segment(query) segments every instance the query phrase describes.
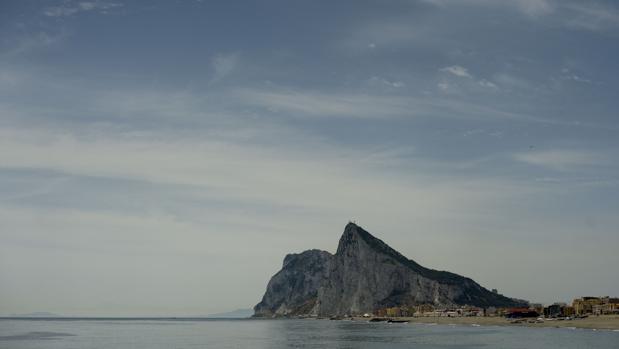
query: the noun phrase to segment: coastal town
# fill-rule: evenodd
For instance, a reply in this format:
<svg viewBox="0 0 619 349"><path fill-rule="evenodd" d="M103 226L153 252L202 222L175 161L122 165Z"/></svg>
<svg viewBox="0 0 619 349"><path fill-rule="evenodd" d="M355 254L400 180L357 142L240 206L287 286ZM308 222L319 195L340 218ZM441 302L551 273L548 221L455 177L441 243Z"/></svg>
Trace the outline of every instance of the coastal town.
<svg viewBox="0 0 619 349"><path fill-rule="evenodd" d="M543 319L569 319L603 315L619 315L619 298L607 297L594 297L588 296L574 299L571 304L563 303L559 302L547 305L532 303L527 307L505 308L489 307L485 308L470 306L453 307L449 308L437 307L430 304L426 304L415 306L387 307L376 310L374 314L364 314L364 317L394 318L403 317L503 317L515 320L533 318L543 321Z"/></svg>
<svg viewBox="0 0 619 349"><path fill-rule="evenodd" d="M527 307L510 308L492 307L485 308L470 306L446 307L438 307L428 304L413 306L387 307L378 309L372 313L367 313L350 317L351 320L363 320L371 322L412 323L435 325L504 326L555 327L574 329L608 330L619 331L619 298L613 297L594 297L588 296L574 299L570 304L559 302L546 305L532 303ZM337 317L331 319L340 320L346 319Z"/></svg>

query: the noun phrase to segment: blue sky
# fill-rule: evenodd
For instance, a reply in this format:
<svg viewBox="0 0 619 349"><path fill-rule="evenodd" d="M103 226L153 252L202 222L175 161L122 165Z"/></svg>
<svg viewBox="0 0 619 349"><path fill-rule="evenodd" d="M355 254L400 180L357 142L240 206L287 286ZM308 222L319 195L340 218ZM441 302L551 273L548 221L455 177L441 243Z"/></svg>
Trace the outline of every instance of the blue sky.
<svg viewBox="0 0 619 349"><path fill-rule="evenodd" d="M617 93L619 89L619 8L614 1L471 0L219 2L209 1L3 1L0 7L0 314L46 311L79 315L198 315L251 306L259 301L269 277L278 270L286 253L317 247L333 252L345 223L354 220L414 260L426 266L460 273L510 296L543 302L564 301L583 295L618 295L619 203Z"/></svg>

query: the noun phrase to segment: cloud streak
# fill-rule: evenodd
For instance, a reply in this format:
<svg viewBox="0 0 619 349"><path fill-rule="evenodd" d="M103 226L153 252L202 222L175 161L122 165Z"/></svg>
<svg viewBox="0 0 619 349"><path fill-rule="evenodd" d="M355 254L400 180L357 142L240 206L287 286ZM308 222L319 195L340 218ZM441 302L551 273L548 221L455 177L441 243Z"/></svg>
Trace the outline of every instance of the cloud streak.
<svg viewBox="0 0 619 349"><path fill-rule="evenodd" d="M213 68L214 74L213 78L211 79L211 83L215 83L221 80L225 77L233 72L237 67L239 63L239 53L232 53L230 54L219 54L214 56L211 62Z"/></svg>
<svg viewBox="0 0 619 349"><path fill-rule="evenodd" d="M461 66L455 65L453 66L445 67L440 69L440 71L444 72L449 73L458 77L472 78L472 76L468 71L467 69Z"/></svg>
<svg viewBox="0 0 619 349"><path fill-rule="evenodd" d="M119 3L100 1L82 1L74 3L69 2L61 6L55 6L46 8L43 12L45 16L52 17L68 17L76 15L83 12L87 12L96 11L99 13L105 14L109 10L121 7L124 5Z"/></svg>
<svg viewBox="0 0 619 349"><path fill-rule="evenodd" d="M581 169L596 166L609 165L608 159L603 156L602 154L579 150L547 150L545 151L533 152L516 154L514 159L528 164L547 168L555 170L566 171L572 169Z"/></svg>
<svg viewBox="0 0 619 349"><path fill-rule="evenodd" d="M594 3L582 2L567 3L565 6L568 10L573 12L573 16L567 20L567 24L572 27L585 29L593 31L597 31L619 27L619 10L615 7L607 6L593 2Z"/></svg>
<svg viewBox="0 0 619 349"><path fill-rule="evenodd" d="M362 94L354 94L340 93L328 94L305 91L301 92L287 91L270 91L247 89L243 89L236 92L240 99L245 103L265 108L273 112L286 114L291 117L308 116L326 118L333 117L362 118L371 118L380 119L406 115L412 112L409 107L410 103L407 98L396 96L382 96Z"/></svg>

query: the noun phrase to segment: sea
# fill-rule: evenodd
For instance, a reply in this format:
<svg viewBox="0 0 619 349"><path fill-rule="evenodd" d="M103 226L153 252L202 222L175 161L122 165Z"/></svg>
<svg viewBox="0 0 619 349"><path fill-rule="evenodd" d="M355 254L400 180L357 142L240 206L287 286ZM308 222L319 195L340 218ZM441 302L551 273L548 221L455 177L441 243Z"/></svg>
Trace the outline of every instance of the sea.
<svg viewBox="0 0 619 349"><path fill-rule="evenodd" d="M561 328L540 328L384 323L371 323L360 321L296 320L210 319L93 319L58 318L54 319L0 319L0 349L77 349L122 348L141 349L222 348L266 348L270 349L287 348L335 348L342 349L373 348L462 348L619 348L619 332L614 331Z"/></svg>

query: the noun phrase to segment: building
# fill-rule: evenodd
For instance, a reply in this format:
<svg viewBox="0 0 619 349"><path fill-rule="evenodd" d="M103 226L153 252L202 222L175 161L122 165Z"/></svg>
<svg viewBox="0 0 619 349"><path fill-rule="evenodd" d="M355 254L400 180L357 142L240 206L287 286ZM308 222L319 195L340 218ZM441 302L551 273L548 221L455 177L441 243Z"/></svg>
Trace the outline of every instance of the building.
<svg viewBox="0 0 619 349"><path fill-rule="evenodd" d="M400 317L402 316L402 312L400 307L392 307L386 309L386 315L389 317Z"/></svg>
<svg viewBox="0 0 619 349"><path fill-rule="evenodd" d="M619 298L614 298L604 297L602 299L603 303L599 305L593 305L593 315L602 315L619 314Z"/></svg>
<svg viewBox="0 0 619 349"><path fill-rule="evenodd" d="M610 298L609 300L609 304L611 304L610 311L614 314L619 314L619 298Z"/></svg>
<svg viewBox="0 0 619 349"><path fill-rule="evenodd" d="M544 312L544 306L540 303L531 303L529 306L529 308L534 310L540 314L543 314Z"/></svg>
<svg viewBox="0 0 619 349"><path fill-rule="evenodd" d="M469 317L474 316L484 316L484 309L476 307L470 306L465 306L460 309L459 310L460 315L463 316Z"/></svg>
<svg viewBox="0 0 619 349"><path fill-rule="evenodd" d="M571 306L564 306L562 312L562 316L569 317L573 316L575 315L575 311L573 307Z"/></svg>
<svg viewBox="0 0 619 349"><path fill-rule="evenodd" d="M430 304L422 304L410 309L409 311L413 313L413 316L429 316L430 313L434 312L434 306Z"/></svg>
<svg viewBox="0 0 619 349"><path fill-rule="evenodd" d="M485 308L484 311L484 316L496 316L497 314L497 309L498 308L490 306L492 307Z"/></svg>
<svg viewBox="0 0 619 349"><path fill-rule="evenodd" d="M589 314L594 315L619 314L619 298L611 298L607 296L605 297L583 297L574 299L572 306L574 311L576 315L585 315Z"/></svg>
<svg viewBox="0 0 619 349"><path fill-rule="evenodd" d="M602 297L582 297L580 298L574 299L572 305L574 308L576 314L579 315L593 314L594 306L597 306L603 304Z"/></svg>
<svg viewBox="0 0 619 349"><path fill-rule="evenodd" d="M555 303L543 308L543 313L545 318L568 317L573 316L575 313L573 307L568 305L564 303Z"/></svg>
<svg viewBox="0 0 619 349"><path fill-rule="evenodd" d="M562 307L560 304L556 303L549 306L545 307L544 306L543 313L545 318L553 318L560 317L562 312Z"/></svg>

